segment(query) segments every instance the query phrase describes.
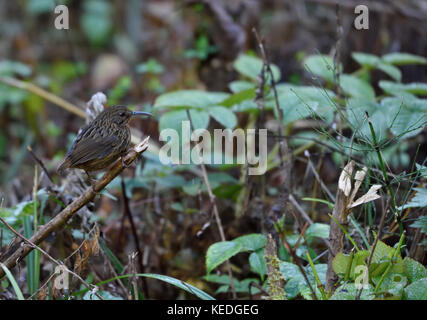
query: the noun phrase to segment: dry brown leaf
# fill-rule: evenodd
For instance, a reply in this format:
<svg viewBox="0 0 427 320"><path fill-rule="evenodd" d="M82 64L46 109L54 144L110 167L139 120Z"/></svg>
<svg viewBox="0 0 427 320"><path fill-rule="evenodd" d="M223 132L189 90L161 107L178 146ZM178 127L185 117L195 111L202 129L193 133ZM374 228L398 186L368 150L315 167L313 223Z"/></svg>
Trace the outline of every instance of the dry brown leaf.
<svg viewBox="0 0 427 320"><path fill-rule="evenodd" d="M368 191L367 193L358 199L352 204L347 207L348 208L353 208L360 205L377 199L380 198L380 195L376 192L383 186L379 185L373 185Z"/></svg>
<svg viewBox="0 0 427 320"><path fill-rule="evenodd" d="M348 197L351 191L351 178L354 168L354 161L352 160L345 166L339 178L338 185L339 189L343 191L344 195Z"/></svg>

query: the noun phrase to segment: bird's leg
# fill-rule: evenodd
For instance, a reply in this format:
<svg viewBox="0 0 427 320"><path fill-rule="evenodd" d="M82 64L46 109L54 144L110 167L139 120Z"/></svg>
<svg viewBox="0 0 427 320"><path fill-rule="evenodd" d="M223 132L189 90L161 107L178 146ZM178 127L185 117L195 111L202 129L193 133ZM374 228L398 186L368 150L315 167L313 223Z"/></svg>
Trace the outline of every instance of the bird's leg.
<svg viewBox="0 0 427 320"><path fill-rule="evenodd" d="M121 162L123 167L125 168L129 168L131 165L132 164L128 165L124 162L123 156L121 156Z"/></svg>
<svg viewBox="0 0 427 320"><path fill-rule="evenodd" d="M96 182L89 173L88 171L84 170L86 174L88 177L88 179L93 191L96 193L97 193L95 189L95 182Z"/></svg>

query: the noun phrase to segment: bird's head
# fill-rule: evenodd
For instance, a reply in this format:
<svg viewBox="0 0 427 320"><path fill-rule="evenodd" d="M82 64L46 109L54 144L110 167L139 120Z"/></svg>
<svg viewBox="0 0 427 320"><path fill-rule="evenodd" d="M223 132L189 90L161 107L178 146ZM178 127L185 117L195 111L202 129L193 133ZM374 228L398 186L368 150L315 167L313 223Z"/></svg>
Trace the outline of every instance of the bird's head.
<svg viewBox="0 0 427 320"><path fill-rule="evenodd" d="M151 116L153 115L147 112L135 111L133 111L129 110L126 106L118 105L114 106L112 106L107 108L103 111L101 115L102 115L104 119L109 120L115 123L120 126L122 126L127 125L133 115L146 115Z"/></svg>

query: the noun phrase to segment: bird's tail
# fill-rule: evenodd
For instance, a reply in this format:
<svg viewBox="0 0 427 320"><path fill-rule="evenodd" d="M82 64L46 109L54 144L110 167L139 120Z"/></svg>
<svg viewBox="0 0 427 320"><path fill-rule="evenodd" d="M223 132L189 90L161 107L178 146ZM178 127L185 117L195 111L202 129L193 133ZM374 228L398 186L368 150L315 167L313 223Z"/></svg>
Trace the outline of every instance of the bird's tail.
<svg viewBox="0 0 427 320"><path fill-rule="evenodd" d="M69 168L70 165L68 159L67 159L64 161L58 166L57 171L60 176L65 176L66 169Z"/></svg>

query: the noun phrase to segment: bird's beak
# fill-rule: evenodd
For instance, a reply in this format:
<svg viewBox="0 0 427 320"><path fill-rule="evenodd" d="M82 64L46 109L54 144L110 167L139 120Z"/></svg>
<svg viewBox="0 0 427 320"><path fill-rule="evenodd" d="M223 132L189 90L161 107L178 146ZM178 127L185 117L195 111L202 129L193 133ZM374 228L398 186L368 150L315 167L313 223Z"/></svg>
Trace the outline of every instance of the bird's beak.
<svg viewBox="0 0 427 320"><path fill-rule="evenodd" d="M136 111L132 112L133 117L135 115L145 115L152 116L152 114L148 112L147 112Z"/></svg>

